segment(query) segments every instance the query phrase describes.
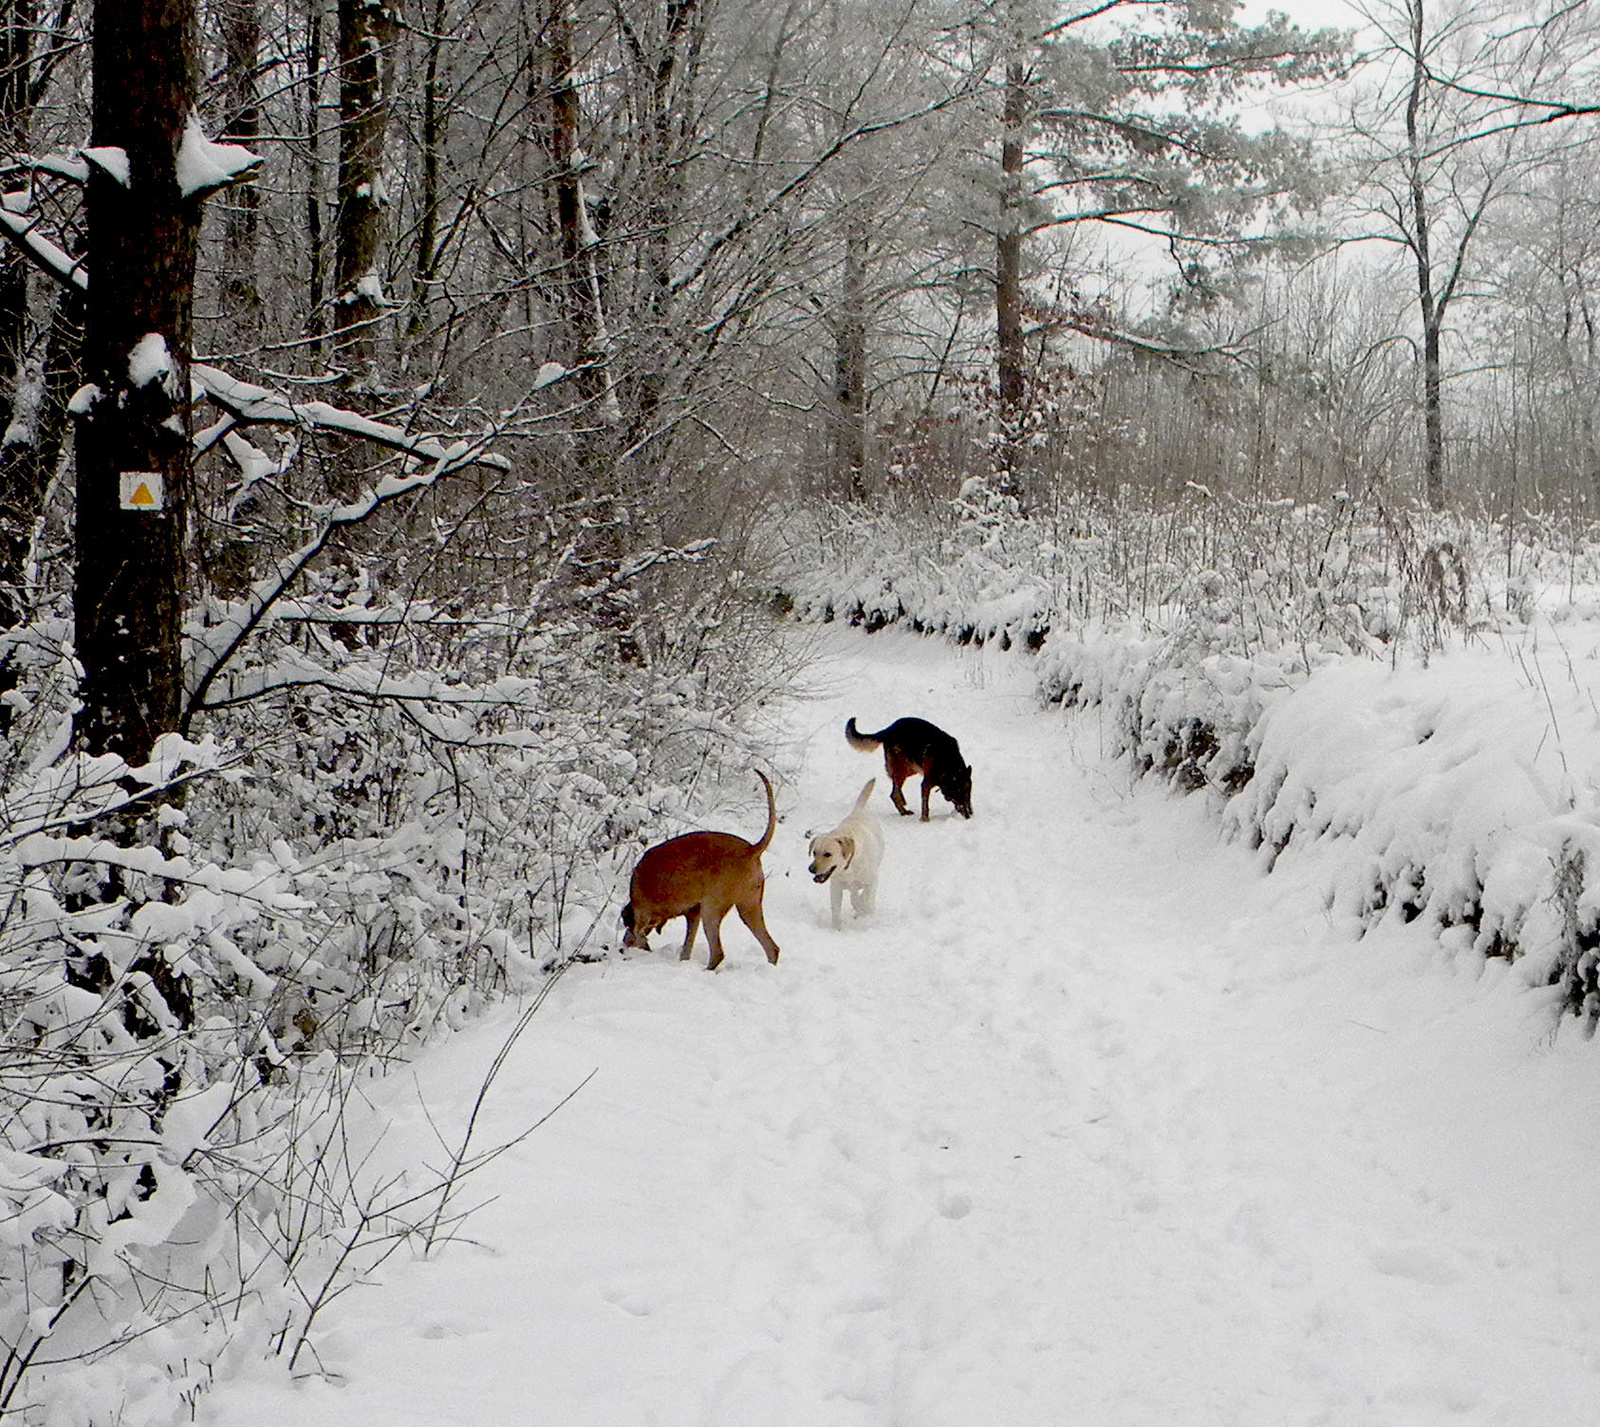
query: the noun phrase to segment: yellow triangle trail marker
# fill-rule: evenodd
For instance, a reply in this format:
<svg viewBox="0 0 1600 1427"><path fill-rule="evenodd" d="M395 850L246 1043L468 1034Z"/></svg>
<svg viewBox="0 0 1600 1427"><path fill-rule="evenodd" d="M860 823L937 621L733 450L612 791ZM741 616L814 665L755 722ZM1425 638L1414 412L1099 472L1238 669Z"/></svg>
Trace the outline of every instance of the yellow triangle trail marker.
<svg viewBox="0 0 1600 1427"><path fill-rule="evenodd" d="M120 507L125 510L148 512L158 512L164 509L164 483L160 472L120 472Z"/></svg>

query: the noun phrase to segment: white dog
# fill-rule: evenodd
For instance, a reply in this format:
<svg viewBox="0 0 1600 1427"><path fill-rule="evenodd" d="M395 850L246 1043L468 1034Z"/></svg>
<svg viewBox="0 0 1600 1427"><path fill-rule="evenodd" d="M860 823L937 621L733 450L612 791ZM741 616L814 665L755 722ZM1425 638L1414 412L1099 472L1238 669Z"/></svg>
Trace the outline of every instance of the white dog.
<svg viewBox="0 0 1600 1427"><path fill-rule="evenodd" d="M877 819L864 810L877 780L871 779L863 788L850 814L835 829L812 837L809 846L812 859L809 869L816 883L830 883L833 928L840 929L844 892L849 889L856 916L875 911L876 890L884 843L882 831Z"/></svg>

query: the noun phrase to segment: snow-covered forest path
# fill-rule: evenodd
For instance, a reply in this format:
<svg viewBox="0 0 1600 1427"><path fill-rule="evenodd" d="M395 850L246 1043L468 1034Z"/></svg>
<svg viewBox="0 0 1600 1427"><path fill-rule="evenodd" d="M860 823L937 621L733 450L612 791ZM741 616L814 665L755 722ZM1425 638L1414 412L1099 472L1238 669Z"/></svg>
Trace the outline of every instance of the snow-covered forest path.
<svg viewBox="0 0 1600 1427"><path fill-rule="evenodd" d="M1138 783L1102 757L1096 716L1040 712L1022 660L898 635L820 635L815 690L786 714L804 761L780 793L781 823L768 857L767 921L784 952L775 969L732 917L720 973L678 964L679 922L656 937L657 952L569 970L510 1055L479 1131L484 1145L516 1135L592 1074L571 1101L463 1189L467 1239L429 1260L394 1260L327 1310L317 1340L326 1375L286 1386L255 1374L201 1400L198 1419L215 1427L517 1422L567 1427L916 1427L1507 1423L1592 1424L1600 1391L1600 1252L1589 1221L1600 1194L1600 1060L1590 1045L1560 1036L1538 995L1401 927L1358 940L1324 913L1311 868L1287 866L1269 879L1246 849L1222 843L1203 801ZM374 1096L393 1121L376 1164L440 1160L433 1129L463 1122L514 1010L443 1043ZM931 824L894 816L878 758L851 751L841 735L848 714L871 729L915 712L955 732L975 770L975 819L964 823L936 796ZM806 832L832 826L870 775L888 843L877 915L834 931L806 868ZM754 836L762 815L754 777L714 824Z"/></svg>

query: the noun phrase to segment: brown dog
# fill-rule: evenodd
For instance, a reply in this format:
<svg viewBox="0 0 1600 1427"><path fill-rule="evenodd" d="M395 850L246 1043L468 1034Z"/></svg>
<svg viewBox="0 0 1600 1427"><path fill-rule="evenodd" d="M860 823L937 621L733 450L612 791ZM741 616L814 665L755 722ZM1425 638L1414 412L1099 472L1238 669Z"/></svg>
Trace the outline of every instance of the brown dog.
<svg viewBox="0 0 1600 1427"><path fill-rule="evenodd" d="M762 904L765 879L760 860L775 830L775 800L769 779L757 770L767 796L768 820L762 839L754 844L729 833L697 830L649 848L637 863L631 878L629 901L623 910L624 946L649 950L648 935L676 917L685 916L688 929L679 959L688 960L702 920L710 950L708 968L715 970L723 960L719 926L729 910L734 908L765 950L769 963L776 964L781 951L765 927Z"/></svg>
<svg viewBox="0 0 1600 1427"><path fill-rule="evenodd" d="M962 758L956 739L926 720L912 717L902 718L875 734L861 734L852 716L846 723L845 734L852 747L865 752L881 745L892 786L890 796L901 815L912 815L903 797L902 784L914 773L921 772L921 820L928 821L930 794L936 787L964 819L972 816L972 771Z"/></svg>

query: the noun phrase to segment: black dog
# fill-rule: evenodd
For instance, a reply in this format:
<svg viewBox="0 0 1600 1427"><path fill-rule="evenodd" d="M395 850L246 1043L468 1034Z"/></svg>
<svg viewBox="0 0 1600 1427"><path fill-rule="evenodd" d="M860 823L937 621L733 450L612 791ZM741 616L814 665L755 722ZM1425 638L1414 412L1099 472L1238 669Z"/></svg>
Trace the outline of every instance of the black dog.
<svg viewBox="0 0 1600 1427"><path fill-rule="evenodd" d="M928 821L931 791L936 787L964 818L972 817L972 770L963 760L956 739L926 720L913 717L901 718L877 733L861 734L852 716L846 723L845 734L851 746L864 752L881 745L890 781L892 801L902 815L912 815L903 796L902 785L913 773L922 772L921 820Z"/></svg>

